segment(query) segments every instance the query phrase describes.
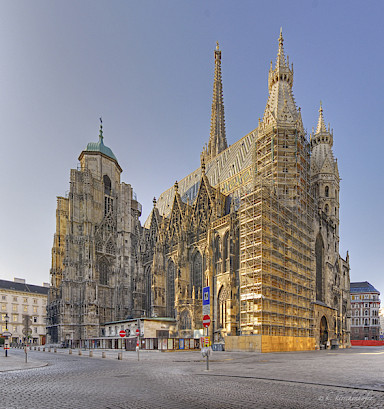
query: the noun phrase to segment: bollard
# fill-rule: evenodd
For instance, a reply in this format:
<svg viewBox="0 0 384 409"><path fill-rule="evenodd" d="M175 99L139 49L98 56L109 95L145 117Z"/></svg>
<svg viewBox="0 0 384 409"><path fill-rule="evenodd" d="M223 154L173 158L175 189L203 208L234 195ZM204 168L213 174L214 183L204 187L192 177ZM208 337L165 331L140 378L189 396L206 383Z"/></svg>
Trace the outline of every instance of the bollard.
<svg viewBox="0 0 384 409"><path fill-rule="evenodd" d="M32 350L32 346L29 347L30 351Z"/></svg>
<svg viewBox="0 0 384 409"><path fill-rule="evenodd" d="M45 347L43 347L43 352L45 352Z"/></svg>
<svg viewBox="0 0 384 409"><path fill-rule="evenodd" d="M69 349L69 354L72 354L72 349Z"/></svg>
<svg viewBox="0 0 384 409"><path fill-rule="evenodd" d="M40 351L40 347L38 347L38 351Z"/></svg>
<svg viewBox="0 0 384 409"><path fill-rule="evenodd" d="M54 348L54 353L57 353L57 348Z"/></svg>
<svg viewBox="0 0 384 409"><path fill-rule="evenodd" d="M89 352L89 357L93 357L93 352L91 349Z"/></svg>
<svg viewBox="0 0 384 409"><path fill-rule="evenodd" d="M119 352L118 355L118 360L122 360L122 352Z"/></svg>
<svg viewBox="0 0 384 409"><path fill-rule="evenodd" d="M104 350L102 353L102 358L106 358L106 353Z"/></svg>
<svg viewBox="0 0 384 409"><path fill-rule="evenodd" d="M79 349L78 354L80 357L82 354L82 353L81 349Z"/></svg>
<svg viewBox="0 0 384 409"><path fill-rule="evenodd" d="M51 348L48 348L48 352L51 352Z"/></svg>
<svg viewBox="0 0 384 409"><path fill-rule="evenodd" d="M36 345L34 348L35 352L36 350Z"/></svg>

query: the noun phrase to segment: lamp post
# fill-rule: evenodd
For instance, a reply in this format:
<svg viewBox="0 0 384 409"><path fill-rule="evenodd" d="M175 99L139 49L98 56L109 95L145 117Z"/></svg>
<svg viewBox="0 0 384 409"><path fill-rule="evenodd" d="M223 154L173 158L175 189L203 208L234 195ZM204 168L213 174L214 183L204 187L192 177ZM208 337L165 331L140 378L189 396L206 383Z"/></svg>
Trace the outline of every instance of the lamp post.
<svg viewBox="0 0 384 409"><path fill-rule="evenodd" d="M7 331L8 333L8 323L9 317L7 313L6 313L4 318L5 318L6 333ZM5 353L5 357L7 357L8 353L8 341L7 343L8 339L8 334L6 337Z"/></svg>

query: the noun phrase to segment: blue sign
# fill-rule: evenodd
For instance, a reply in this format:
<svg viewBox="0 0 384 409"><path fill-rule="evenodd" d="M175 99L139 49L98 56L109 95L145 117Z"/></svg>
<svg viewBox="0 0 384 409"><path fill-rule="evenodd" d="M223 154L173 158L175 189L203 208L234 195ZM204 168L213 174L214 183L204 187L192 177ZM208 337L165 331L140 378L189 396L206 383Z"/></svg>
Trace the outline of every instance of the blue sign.
<svg viewBox="0 0 384 409"><path fill-rule="evenodd" d="M203 305L210 305L210 287L208 286L203 288Z"/></svg>
<svg viewBox="0 0 384 409"><path fill-rule="evenodd" d="M184 350L184 339L179 339L179 348L180 350Z"/></svg>

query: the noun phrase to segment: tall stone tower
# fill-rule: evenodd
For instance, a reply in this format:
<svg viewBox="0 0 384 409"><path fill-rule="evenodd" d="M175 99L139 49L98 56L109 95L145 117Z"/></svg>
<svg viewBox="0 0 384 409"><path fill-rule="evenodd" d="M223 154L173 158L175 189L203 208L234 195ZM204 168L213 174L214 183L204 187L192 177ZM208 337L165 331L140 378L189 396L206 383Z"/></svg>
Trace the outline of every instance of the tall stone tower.
<svg viewBox="0 0 384 409"><path fill-rule="evenodd" d="M315 306L315 313L316 321L315 330L320 343L324 343L324 338L334 339L344 344L349 344L350 331L349 324L346 319L346 314L350 307L349 286L349 262L348 257L344 261L339 254L339 202L340 180L337 161L334 157L332 149L333 143L333 133L330 128L325 126L322 104L320 104L318 123L316 130L311 136L311 181L315 204L314 232L315 244L315 295L316 299Z"/></svg>
<svg viewBox="0 0 384 409"><path fill-rule="evenodd" d="M100 336L99 329L100 323L141 315L144 307L138 304L141 285L141 267L138 256L138 245L140 233L139 217L141 213L141 206L136 200L131 186L120 181L122 169L111 149L104 145L102 124L100 124L99 142L88 144L86 149L79 155L80 169L72 169L70 175L70 189L68 197L58 197L56 232L52 252L51 286L48 303L47 324L50 342L63 342L69 345L80 345L83 340Z"/></svg>

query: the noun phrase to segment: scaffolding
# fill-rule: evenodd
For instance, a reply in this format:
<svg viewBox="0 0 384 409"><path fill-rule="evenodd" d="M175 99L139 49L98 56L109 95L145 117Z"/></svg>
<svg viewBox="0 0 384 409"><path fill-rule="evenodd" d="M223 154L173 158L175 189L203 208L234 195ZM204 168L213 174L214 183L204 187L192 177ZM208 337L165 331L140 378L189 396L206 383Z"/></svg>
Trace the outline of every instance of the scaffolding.
<svg viewBox="0 0 384 409"><path fill-rule="evenodd" d="M268 134L261 135L256 139L255 153L256 175L253 190L242 196L240 210L240 324L242 335L252 334L306 337L313 337L313 293L314 289L313 274L312 232L312 205L309 189L309 150L305 138L299 138L296 131L291 132L274 130Z"/></svg>

